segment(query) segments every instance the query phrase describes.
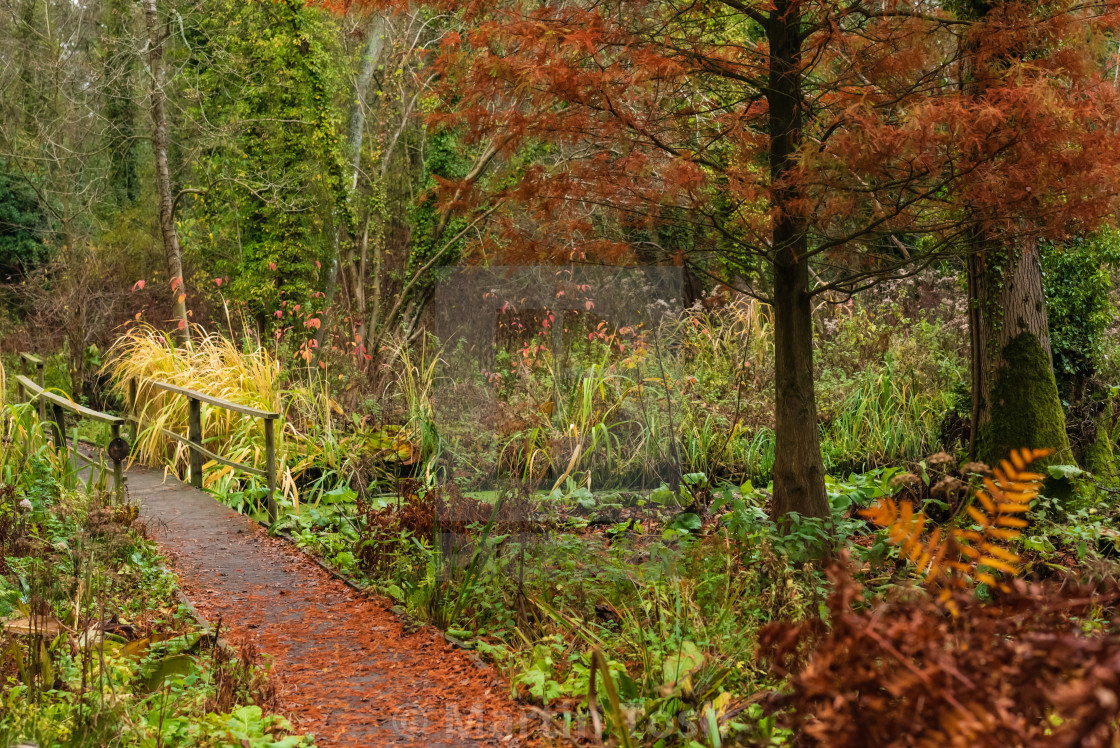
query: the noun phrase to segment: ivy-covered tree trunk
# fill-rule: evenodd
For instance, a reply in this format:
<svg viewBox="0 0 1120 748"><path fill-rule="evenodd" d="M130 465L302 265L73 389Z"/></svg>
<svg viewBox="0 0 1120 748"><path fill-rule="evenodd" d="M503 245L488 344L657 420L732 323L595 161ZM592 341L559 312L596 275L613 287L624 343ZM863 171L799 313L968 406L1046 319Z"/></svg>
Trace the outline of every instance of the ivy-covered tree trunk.
<svg viewBox="0 0 1120 748"><path fill-rule="evenodd" d="M976 457L993 465L1017 447L1050 448L1055 452L1049 462L1072 462L1064 415L1053 372L1038 242L1032 239L1019 242L1011 248L979 251L969 257L970 321L972 329L973 437Z"/></svg>
<svg viewBox="0 0 1120 748"><path fill-rule="evenodd" d="M366 31L367 39L361 57L349 113L347 138L348 188L347 195L351 196L357 193L365 131L366 95L387 37L387 23L382 16L376 14ZM333 310L344 246L353 243L353 236L348 239L344 235L348 228L345 221L340 219L336 210L332 255L327 275L321 327L316 333L315 338L320 345L316 352L322 350L322 344L333 320ZM368 246L368 219L366 225L366 236L361 238L363 250ZM357 280L364 290L365 278L363 272ZM364 319L365 309L361 308L360 313ZM343 184L335 189L344 189Z"/></svg>

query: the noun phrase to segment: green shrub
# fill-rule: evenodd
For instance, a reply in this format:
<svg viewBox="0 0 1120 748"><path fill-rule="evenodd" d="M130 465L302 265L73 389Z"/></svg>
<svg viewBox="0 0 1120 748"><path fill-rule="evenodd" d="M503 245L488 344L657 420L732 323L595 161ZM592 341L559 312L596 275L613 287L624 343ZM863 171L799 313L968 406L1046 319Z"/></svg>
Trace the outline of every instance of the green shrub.
<svg viewBox="0 0 1120 748"><path fill-rule="evenodd" d="M1116 309L1111 298L1112 282L1110 271L1120 266L1120 232L1106 231L1089 238L1077 238L1062 244L1043 243L1041 254L1044 284L1048 307L1048 322L1055 375L1061 396L1068 401L1079 401L1083 395L1086 381L1096 374L1105 354L1106 332L1116 316Z"/></svg>

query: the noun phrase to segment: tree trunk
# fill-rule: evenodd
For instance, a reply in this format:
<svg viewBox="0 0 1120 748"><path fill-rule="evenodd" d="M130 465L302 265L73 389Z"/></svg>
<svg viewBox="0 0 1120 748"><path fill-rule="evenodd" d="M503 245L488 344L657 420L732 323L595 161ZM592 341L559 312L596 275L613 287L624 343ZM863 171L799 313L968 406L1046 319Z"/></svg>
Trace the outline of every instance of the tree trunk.
<svg viewBox="0 0 1120 748"><path fill-rule="evenodd" d="M794 511L802 516L825 517L830 515L825 486L813 377L812 316L806 259L802 258L799 262L783 263L776 268L773 311L775 355L775 428L776 441L772 514L776 519Z"/></svg>
<svg viewBox="0 0 1120 748"><path fill-rule="evenodd" d="M378 14L368 30L367 43L364 48L354 89L354 96L350 108L347 138L347 155L350 168L349 179L349 190L352 195L357 188L365 129L365 95L383 48L387 30L385 19ZM343 236L344 222L336 219L332 258L328 271L322 323L315 337L321 348L330 324L337 289L342 247L348 245ZM365 278L360 276L356 280L356 284L365 284Z"/></svg>
<svg viewBox="0 0 1120 748"><path fill-rule="evenodd" d="M792 512L811 517L829 517L830 511L825 488L813 379L812 316L808 262L807 222L799 212L801 190L790 178L803 138L800 3L796 0L779 0L770 16L767 32L770 43L770 63L768 96L770 125L771 211L773 215L774 288L773 295L775 358L775 448L773 517L779 519Z"/></svg>
<svg viewBox="0 0 1120 748"><path fill-rule="evenodd" d="M1053 372L1038 240L1028 239L1011 248L979 251L969 258L968 268L973 310L969 320L978 327L972 333L973 355L974 440L978 459L994 465L1016 447L1051 448L1055 453L1048 462L1070 463L1073 459L1065 426L1065 419Z"/></svg>
<svg viewBox="0 0 1120 748"><path fill-rule="evenodd" d="M970 237L971 246L967 262L972 386L970 454L993 466L1016 448L1053 448L1049 463L1074 462L1065 426L1065 418L1053 372L1038 240L1025 231L1025 239L1002 238L977 226ZM980 100L983 96L987 71L979 66L973 41L968 43L962 67L961 90ZM993 3L985 1L963 5L957 12L970 20L981 20L992 11Z"/></svg>
<svg viewBox="0 0 1120 748"><path fill-rule="evenodd" d="M168 132L163 81L163 36L161 29L155 0L144 0L145 19L149 37L149 60L151 84L151 101L150 110L153 134L153 150L155 156L160 225L173 298L173 319L177 321L179 342L185 344L189 342L189 330L186 307L186 293L182 268L181 251L173 217L173 204L167 155L168 147Z"/></svg>

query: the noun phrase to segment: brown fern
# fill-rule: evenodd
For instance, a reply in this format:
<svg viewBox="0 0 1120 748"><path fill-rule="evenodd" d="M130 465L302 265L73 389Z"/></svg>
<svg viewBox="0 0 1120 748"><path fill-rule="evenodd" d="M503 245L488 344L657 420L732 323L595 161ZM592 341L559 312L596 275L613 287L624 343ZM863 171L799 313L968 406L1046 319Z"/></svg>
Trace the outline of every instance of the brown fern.
<svg viewBox="0 0 1120 748"><path fill-rule="evenodd" d="M1048 449L1016 449L993 470L994 478L984 478L982 487L975 491L976 503L965 510L979 529L945 529L935 526L926 533L929 522L924 513L914 511L913 502L887 497L860 512L868 520L887 529L888 538L925 577L930 585L942 587L942 600L950 603L949 588L965 586L972 580L1002 589L1007 587L1000 581L1001 575L1016 576L1020 557L1005 545L1020 535L1027 522L1022 515L1028 511L1030 502L1038 495L1044 476L1027 470L1033 462L1050 454Z"/></svg>

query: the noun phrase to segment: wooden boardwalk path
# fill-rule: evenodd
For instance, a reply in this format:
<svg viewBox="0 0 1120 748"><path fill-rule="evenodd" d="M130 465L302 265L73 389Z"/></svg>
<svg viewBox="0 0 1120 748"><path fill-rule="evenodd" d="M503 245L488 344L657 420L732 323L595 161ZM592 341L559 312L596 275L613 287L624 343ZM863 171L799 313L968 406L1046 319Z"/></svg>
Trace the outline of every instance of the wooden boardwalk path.
<svg viewBox="0 0 1120 748"><path fill-rule="evenodd" d="M268 536L260 525L217 502L213 497L153 470L135 466L126 473L129 494L179 578L183 592L210 623L221 621L224 636L234 644L250 642L274 661L270 676L277 681L284 710L302 730L315 733L319 746L431 746L524 745L531 725L529 714L508 699L508 686L492 670L480 668L463 652L452 647L430 626L409 634L384 599L364 597L330 575L288 542Z"/></svg>

